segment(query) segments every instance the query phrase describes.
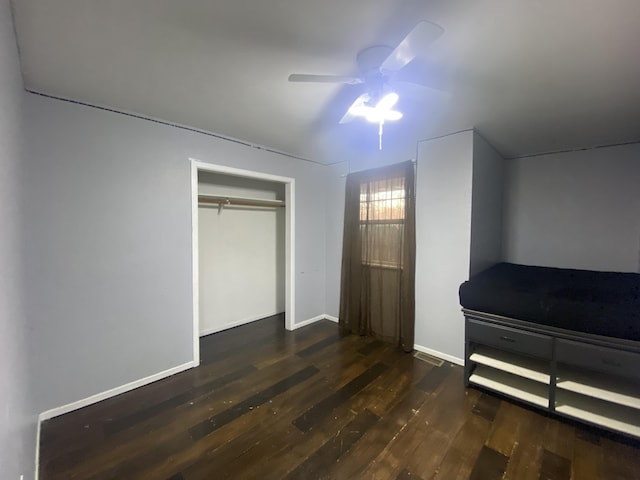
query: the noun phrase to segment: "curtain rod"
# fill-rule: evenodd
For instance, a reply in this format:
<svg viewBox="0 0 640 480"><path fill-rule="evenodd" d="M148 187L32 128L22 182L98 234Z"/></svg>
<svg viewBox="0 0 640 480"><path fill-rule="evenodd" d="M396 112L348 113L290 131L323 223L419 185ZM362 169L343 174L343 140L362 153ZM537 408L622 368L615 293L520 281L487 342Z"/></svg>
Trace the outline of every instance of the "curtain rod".
<svg viewBox="0 0 640 480"><path fill-rule="evenodd" d="M234 197L223 196L203 194L199 194L198 199L199 203L218 205L218 207L229 206L241 206L264 207L285 207L285 202L281 200L270 200Z"/></svg>

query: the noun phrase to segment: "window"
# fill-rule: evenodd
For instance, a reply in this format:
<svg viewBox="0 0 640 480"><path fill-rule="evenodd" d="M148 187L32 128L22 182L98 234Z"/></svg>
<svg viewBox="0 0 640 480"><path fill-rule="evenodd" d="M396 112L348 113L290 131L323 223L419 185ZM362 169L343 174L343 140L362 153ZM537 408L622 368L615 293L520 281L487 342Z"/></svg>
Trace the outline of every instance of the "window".
<svg viewBox="0 0 640 480"><path fill-rule="evenodd" d="M405 191L404 177L396 177L390 179L370 181L360 184L360 230L362 245L362 260L364 264L381 267L402 268L402 249L404 230L405 208Z"/></svg>

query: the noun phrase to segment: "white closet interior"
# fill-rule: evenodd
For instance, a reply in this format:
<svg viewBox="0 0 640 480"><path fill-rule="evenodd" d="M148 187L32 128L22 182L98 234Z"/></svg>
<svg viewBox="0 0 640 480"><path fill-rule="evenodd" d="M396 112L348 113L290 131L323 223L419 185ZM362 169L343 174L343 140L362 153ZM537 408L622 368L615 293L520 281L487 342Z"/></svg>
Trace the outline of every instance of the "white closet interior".
<svg viewBox="0 0 640 480"><path fill-rule="evenodd" d="M281 183L204 171L198 171L199 309L200 336L206 335L283 312L285 307L285 185Z"/></svg>

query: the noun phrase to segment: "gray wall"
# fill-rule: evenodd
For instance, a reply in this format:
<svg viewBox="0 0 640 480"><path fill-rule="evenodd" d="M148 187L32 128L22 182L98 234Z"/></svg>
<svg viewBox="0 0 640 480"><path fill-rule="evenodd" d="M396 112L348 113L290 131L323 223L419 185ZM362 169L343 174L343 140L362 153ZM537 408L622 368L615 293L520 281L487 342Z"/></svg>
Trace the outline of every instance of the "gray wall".
<svg viewBox="0 0 640 480"><path fill-rule="evenodd" d="M334 165L328 168L328 178L326 190L326 284L326 300L325 313L338 318L339 311L342 250L344 219L344 208L346 176L348 172L347 162Z"/></svg>
<svg viewBox="0 0 640 480"><path fill-rule="evenodd" d="M508 162L505 202L504 256L507 261L526 264L585 269L638 272L640 268L640 144L621 146L516 159Z"/></svg>
<svg viewBox="0 0 640 480"><path fill-rule="evenodd" d="M27 327L24 306L22 265L23 253L21 196L22 192L22 152L23 104L24 94L11 16L9 1L1 0L0 5L0 470L2 478L18 479L21 473L33 479L34 456L36 429L36 417L30 405L28 352L26 338Z"/></svg>
<svg viewBox="0 0 640 480"><path fill-rule="evenodd" d="M296 322L300 322L325 312L325 259L325 168L218 138L128 116L28 94L26 108L29 141L26 149L29 190L26 206L28 229L27 253L28 315L34 321L32 338L37 369L37 409L41 411L64 405L185 363L192 359L192 302L190 172L189 156L207 162L296 178Z"/></svg>
<svg viewBox="0 0 640 480"><path fill-rule="evenodd" d="M505 176L505 161L499 153L481 136L474 131L473 140L473 170L472 203L471 245L469 274L473 275L501 261L502 257L503 209L503 188Z"/></svg>
<svg viewBox="0 0 640 480"><path fill-rule="evenodd" d="M473 132L469 130L441 138L420 142L418 148L416 226L417 255L416 260L416 344L458 359L463 358L464 340L464 321L460 309L458 294L459 285L468 278L470 261L472 184L473 178Z"/></svg>

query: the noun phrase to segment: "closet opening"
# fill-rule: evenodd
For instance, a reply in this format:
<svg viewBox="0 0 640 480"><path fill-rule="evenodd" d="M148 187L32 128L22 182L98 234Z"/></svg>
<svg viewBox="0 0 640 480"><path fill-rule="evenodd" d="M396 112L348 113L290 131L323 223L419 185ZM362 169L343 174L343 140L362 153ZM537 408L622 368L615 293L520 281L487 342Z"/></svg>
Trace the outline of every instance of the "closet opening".
<svg viewBox="0 0 640 480"><path fill-rule="evenodd" d="M193 348L194 362L200 362L200 337L275 315L284 313L284 327L292 331L294 323L294 214L295 210L294 179L280 176L210 164L191 159L192 244L193 298Z"/></svg>

